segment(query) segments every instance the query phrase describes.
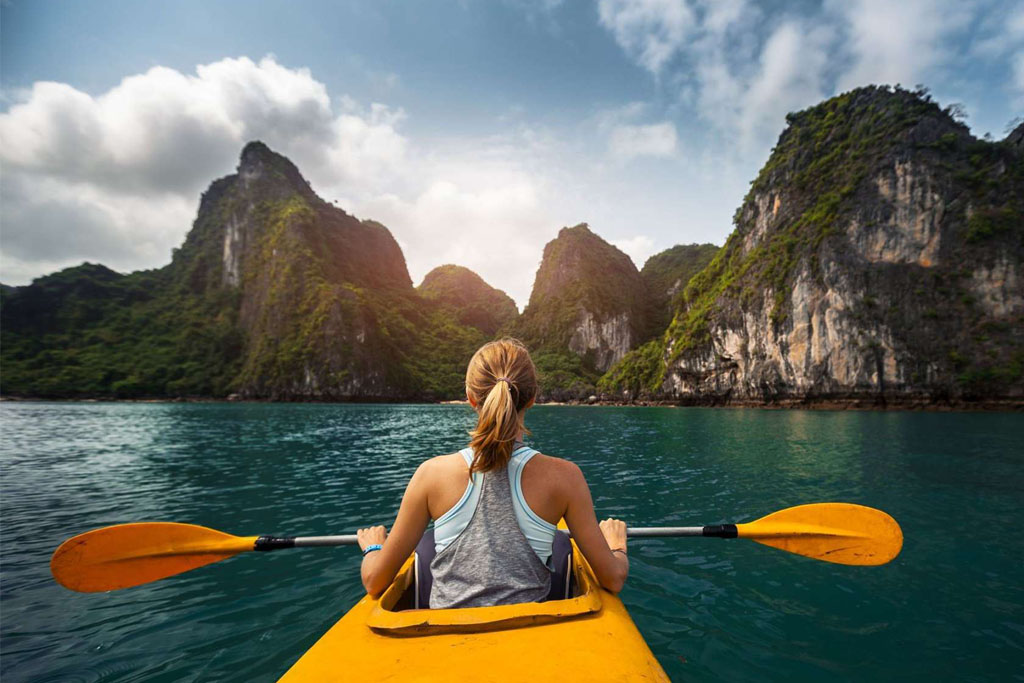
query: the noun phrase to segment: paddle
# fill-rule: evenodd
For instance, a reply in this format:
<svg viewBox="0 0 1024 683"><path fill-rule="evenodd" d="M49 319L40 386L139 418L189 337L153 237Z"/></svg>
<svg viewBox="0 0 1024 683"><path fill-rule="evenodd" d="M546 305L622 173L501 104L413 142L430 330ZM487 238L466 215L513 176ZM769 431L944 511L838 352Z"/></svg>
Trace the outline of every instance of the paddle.
<svg viewBox="0 0 1024 683"><path fill-rule="evenodd" d="M51 570L57 582L69 589L82 592L99 592L136 586L178 574L249 551L265 551L296 547L356 545L356 535L309 537L235 536L197 525L161 522L117 525L90 531L69 539L56 550L51 560ZM635 538L689 536L728 538L746 538L793 553L831 562L852 565L881 565L894 558L902 547L902 532L893 518L880 510L848 503L820 503L787 508L750 523L689 527L628 528L627 535Z"/></svg>

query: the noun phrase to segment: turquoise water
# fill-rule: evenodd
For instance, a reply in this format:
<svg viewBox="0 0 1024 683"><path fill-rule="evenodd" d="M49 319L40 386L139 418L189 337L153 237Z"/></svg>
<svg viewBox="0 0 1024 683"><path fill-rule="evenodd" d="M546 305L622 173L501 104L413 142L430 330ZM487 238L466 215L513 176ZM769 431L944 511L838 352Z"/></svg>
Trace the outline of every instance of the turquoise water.
<svg viewBox="0 0 1024 683"><path fill-rule="evenodd" d="M749 521L781 507L820 501L850 501L885 509L901 523L906 539L902 554L889 565L869 569L826 564L741 540L657 539L630 542L632 572L622 597L650 646L675 681L953 680L978 681L1024 680L1024 416L1012 414L879 413L551 406L534 408L528 418L534 447L578 462L591 484L599 516L618 515L634 525L683 525ZM361 594L358 553L350 547L245 555L142 587L103 594L76 594L57 586L48 573L49 556L62 540L89 529L129 521L187 521L239 534L315 535L352 532L357 526L391 521L405 483L421 459L461 447L473 414L464 406L400 405L150 404L0 404L2 467L0 482L0 673L4 681L275 681ZM347 658L369 654L339 652L339 668Z"/></svg>

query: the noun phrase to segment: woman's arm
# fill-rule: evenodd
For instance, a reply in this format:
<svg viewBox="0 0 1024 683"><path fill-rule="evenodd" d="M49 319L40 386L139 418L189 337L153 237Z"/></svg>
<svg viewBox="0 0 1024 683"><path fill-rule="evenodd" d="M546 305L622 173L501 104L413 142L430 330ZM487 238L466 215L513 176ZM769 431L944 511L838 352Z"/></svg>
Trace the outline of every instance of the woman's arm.
<svg viewBox="0 0 1024 683"><path fill-rule="evenodd" d="M594 571L598 580L603 587L613 592L620 592L628 575L629 563L626 554L626 524L618 520L608 519L598 525L589 488L581 470L576 464L566 461L566 480L568 487L568 505L564 517L574 540Z"/></svg>
<svg viewBox="0 0 1024 683"><path fill-rule="evenodd" d="M379 544L383 546L380 551L372 551L363 557L361 569L362 582L368 593L375 597L379 596L393 580L399 569L415 548L422 536L430 520L427 498L427 485L429 461L422 463L411 479L404 494L401 505L390 535L383 526L360 529L357 533L360 549L364 550L370 545Z"/></svg>

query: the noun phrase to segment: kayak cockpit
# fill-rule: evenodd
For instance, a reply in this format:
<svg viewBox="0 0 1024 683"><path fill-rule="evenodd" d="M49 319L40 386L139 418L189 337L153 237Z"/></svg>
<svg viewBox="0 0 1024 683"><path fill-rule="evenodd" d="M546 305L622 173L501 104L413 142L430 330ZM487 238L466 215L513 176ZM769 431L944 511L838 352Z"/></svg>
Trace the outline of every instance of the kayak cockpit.
<svg viewBox="0 0 1024 683"><path fill-rule="evenodd" d="M422 552L410 558L367 616L367 626L377 633L395 636L415 636L445 633L476 633L517 628L573 618L600 611L602 604L601 591L579 552L572 552L572 545L567 534L558 533L553 554L556 569L553 578L552 600L498 606L449 609L419 609L429 595L429 572L424 570L432 554L433 537L428 533L421 544Z"/></svg>
<svg viewBox="0 0 1024 683"><path fill-rule="evenodd" d="M576 585L570 598L543 602L460 609L409 609L413 605L414 559L410 556L391 586L379 599L367 594L294 664L280 681L290 683L404 680L444 683L454 678L495 683L526 679L533 683L560 683L566 680L665 682L669 680L617 596L601 588L585 558L573 546L572 575ZM524 652L531 658L525 666Z"/></svg>

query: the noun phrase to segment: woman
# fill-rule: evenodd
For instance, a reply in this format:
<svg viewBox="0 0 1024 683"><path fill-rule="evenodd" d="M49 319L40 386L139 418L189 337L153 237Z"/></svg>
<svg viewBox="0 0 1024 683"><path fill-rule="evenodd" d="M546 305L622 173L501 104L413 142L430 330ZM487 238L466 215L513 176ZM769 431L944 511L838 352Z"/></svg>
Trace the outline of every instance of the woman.
<svg viewBox="0 0 1024 683"><path fill-rule="evenodd" d="M535 368L526 348L515 339L503 339L485 344L471 357L466 376L466 396L479 418L468 448L458 453L434 457L421 464L409 482L390 536L382 526L358 530L358 541L364 553L361 571L364 586L370 595L380 595L415 548L430 521L434 519L436 555L430 565L433 577L430 608L483 606L542 600L548 595L552 573L547 565L557 522L564 518L573 537L603 587L618 593L627 578L626 524L609 518L598 525L589 488L577 464L542 454L522 445L525 411L533 405L538 388Z"/></svg>

